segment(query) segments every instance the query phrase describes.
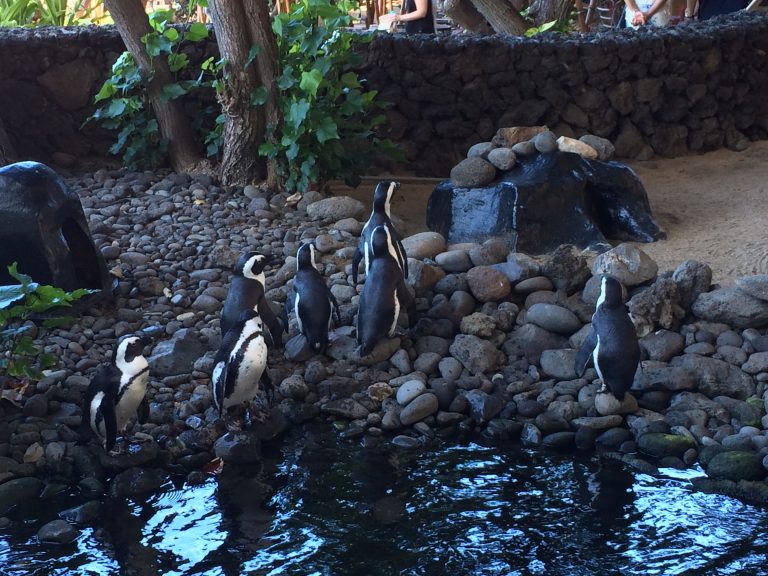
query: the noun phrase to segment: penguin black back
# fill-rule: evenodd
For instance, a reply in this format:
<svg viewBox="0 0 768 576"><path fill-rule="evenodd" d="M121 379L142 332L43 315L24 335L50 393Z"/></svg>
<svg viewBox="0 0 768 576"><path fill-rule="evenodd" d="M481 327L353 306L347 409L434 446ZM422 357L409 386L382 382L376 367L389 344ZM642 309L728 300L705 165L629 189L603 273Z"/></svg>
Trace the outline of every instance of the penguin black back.
<svg viewBox="0 0 768 576"><path fill-rule="evenodd" d="M407 256L400 240L399 234L391 221L391 213L390 208L392 196L401 187L398 181L382 181L377 184L374 192L373 207L371 214L363 229L352 263L353 284L357 283L359 264L364 259L367 275L369 270L372 249L371 240L373 230L379 226L387 226L392 240L392 255L406 278L408 277Z"/></svg>
<svg viewBox="0 0 768 576"><path fill-rule="evenodd" d="M226 335L229 330L236 324L244 311L249 309L256 310L270 331L275 345L279 346L282 342L281 336L283 328L268 302L265 295L265 287L266 283L264 271L269 261L268 257L251 250L240 257L233 271L233 275L221 313L220 324L222 336Z"/></svg>
<svg viewBox="0 0 768 576"><path fill-rule="evenodd" d="M601 290L592 319L592 329L577 353L575 366L578 376L582 376L591 357L596 370L605 387L621 401L632 385L640 358L640 350L635 327L627 312L623 299L623 287L617 280L609 276L603 276L601 283Z"/></svg>
<svg viewBox="0 0 768 576"><path fill-rule="evenodd" d="M386 225L375 227L371 235L372 256L368 275L361 295L357 323L357 338L361 355L369 354L378 342L386 336L393 337L400 309L405 306L409 313L409 319L413 322L413 298L404 283L402 271L393 254L393 244L389 229Z"/></svg>
<svg viewBox="0 0 768 576"><path fill-rule="evenodd" d="M297 270L293 286L293 292L286 302L284 312L285 316L284 321L287 327L287 316L290 308L294 312L300 332L306 337L310 347L315 352L324 353L327 346L332 314L335 309L338 322L338 303L328 287L322 275L316 268L315 258L316 250L314 243L309 243L301 246L297 253Z"/></svg>

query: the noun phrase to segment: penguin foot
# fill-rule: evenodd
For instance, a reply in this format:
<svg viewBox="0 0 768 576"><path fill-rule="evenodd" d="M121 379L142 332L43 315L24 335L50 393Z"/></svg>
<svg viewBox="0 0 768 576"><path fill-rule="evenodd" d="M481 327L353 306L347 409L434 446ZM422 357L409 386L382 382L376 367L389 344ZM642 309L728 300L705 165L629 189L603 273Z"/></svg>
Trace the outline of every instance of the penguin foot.
<svg viewBox="0 0 768 576"><path fill-rule="evenodd" d="M249 408L248 413L250 417L251 424L256 423L263 424L271 419L271 411L268 405L266 407L262 404L258 405L254 404Z"/></svg>

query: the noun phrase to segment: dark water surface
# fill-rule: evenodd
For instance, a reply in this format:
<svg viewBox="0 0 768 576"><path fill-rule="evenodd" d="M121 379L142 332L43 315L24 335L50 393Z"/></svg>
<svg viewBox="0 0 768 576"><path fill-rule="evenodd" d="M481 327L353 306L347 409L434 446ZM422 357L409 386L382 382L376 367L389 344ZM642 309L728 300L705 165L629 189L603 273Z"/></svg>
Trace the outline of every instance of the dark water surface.
<svg viewBox="0 0 768 576"><path fill-rule="evenodd" d="M688 479L697 473L666 470L662 478L627 472L611 462L528 450L518 446L446 445L409 453L397 449L367 450L343 443L330 436L286 442L259 475L231 469L199 486L173 485L143 501L106 502L100 527L84 529L75 545L59 547L38 544L34 534L61 510L83 502L72 494L9 513L14 527L0 534L0 575L130 574L205 575L452 575L701 575L768 574L768 511L722 496L692 492Z"/></svg>

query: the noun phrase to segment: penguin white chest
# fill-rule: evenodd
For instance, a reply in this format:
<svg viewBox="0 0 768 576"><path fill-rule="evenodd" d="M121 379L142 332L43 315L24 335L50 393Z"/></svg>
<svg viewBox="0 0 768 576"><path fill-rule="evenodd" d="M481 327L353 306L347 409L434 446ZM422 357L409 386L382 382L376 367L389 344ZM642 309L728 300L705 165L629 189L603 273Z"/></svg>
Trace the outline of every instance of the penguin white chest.
<svg viewBox="0 0 768 576"><path fill-rule="evenodd" d="M268 350L264 337L259 335L250 340L242 351L242 356L239 364L232 394L225 399L224 408L251 401L258 393L261 376L266 365ZM230 362L236 360L231 357ZM228 369L232 371L232 366Z"/></svg>
<svg viewBox="0 0 768 576"><path fill-rule="evenodd" d="M599 379L603 382L603 385L605 385L603 374L601 369L599 361L600 347L600 338L598 335L597 339L597 343L593 351L593 363Z"/></svg>
<svg viewBox="0 0 768 576"><path fill-rule="evenodd" d="M401 306L396 291L393 296L394 302L394 312L392 324L390 328L388 333L388 337L393 337L395 332L400 311Z"/></svg>
<svg viewBox="0 0 768 576"><path fill-rule="evenodd" d="M145 396L149 377L148 368L136 374L123 374L120 384L118 400L115 407L117 430L120 431L127 425L129 420L135 416L138 408Z"/></svg>
<svg viewBox="0 0 768 576"><path fill-rule="evenodd" d="M303 323L301 318L300 311L300 295L297 290L295 297L294 308L294 313L296 320L298 329L300 333L304 333Z"/></svg>

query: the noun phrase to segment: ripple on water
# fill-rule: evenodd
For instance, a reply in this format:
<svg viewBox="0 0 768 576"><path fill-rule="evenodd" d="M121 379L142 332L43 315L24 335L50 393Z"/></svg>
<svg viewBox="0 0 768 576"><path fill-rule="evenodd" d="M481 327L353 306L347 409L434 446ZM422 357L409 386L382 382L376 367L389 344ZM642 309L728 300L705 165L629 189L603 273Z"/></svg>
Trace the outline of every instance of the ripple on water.
<svg viewBox="0 0 768 576"><path fill-rule="evenodd" d="M269 497L253 493L252 477L226 482L220 477L201 485L167 489L141 502L108 503L100 529L83 528L80 538L71 547L43 547L34 540L35 531L55 513L51 502L47 511L13 511L14 529L0 536L0 573L4 575L68 574L261 575L477 575L709 574L720 575L765 573L767 512L729 498L690 491L691 472L669 471L661 478L627 473L612 462L522 450L518 447L452 446L430 452L370 451L339 444L331 437L321 447L301 451L290 445L275 461L275 474L263 479L275 488ZM55 511L73 505L70 498Z"/></svg>

